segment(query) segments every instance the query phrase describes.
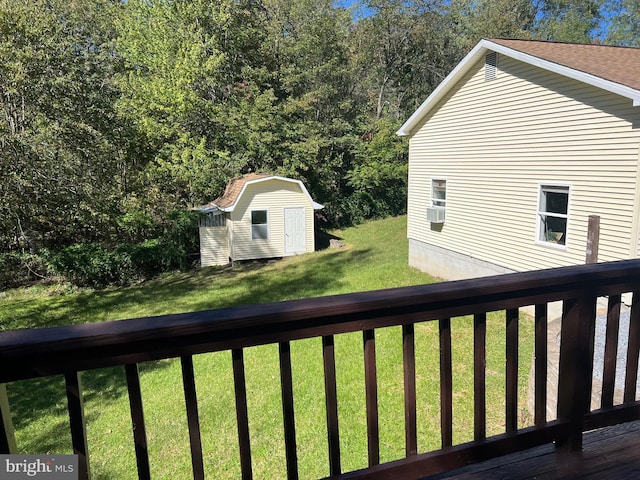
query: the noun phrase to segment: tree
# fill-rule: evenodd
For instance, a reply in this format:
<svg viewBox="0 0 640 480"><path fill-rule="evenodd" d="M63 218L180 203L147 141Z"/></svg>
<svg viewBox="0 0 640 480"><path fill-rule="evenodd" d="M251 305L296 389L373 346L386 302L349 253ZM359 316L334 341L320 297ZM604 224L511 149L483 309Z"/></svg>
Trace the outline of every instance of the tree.
<svg viewBox="0 0 640 480"><path fill-rule="evenodd" d="M613 0L606 3L606 17L611 18L606 38L606 43L616 45L636 47L640 47L640 1L636 0Z"/></svg>
<svg viewBox="0 0 640 480"><path fill-rule="evenodd" d="M590 43L602 18L600 11L602 0L541 0L538 6L538 13L537 32L539 37L545 40L580 43Z"/></svg>
<svg viewBox="0 0 640 480"><path fill-rule="evenodd" d="M144 0L132 0L126 3L124 14L118 24L117 52L125 61L125 71L116 77L122 92L117 109L123 117L134 123L149 147L149 158L145 158L148 187L156 184L158 196L152 200L166 212L178 206L193 205L217 193L234 167L229 165L230 155L221 139L224 133L224 124L221 106L229 95L230 86L219 81L226 58L218 46L224 25L231 17L231 2L188 1L184 0L148 2Z"/></svg>
<svg viewBox="0 0 640 480"><path fill-rule="evenodd" d="M510 38L527 39L531 38L536 13L536 9L530 0L481 0L477 1L461 0L453 0L451 4L451 14L454 25L458 44L463 51L468 52L481 38Z"/></svg>
<svg viewBox="0 0 640 480"><path fill-rule="evenodd" d="M262 101L261 109L252 111L258 115L249 117L251 137L260 140L253 145L263 145L268 152L261 158L255 155L256 150L246 143L248 154L258 169L290 176L303 180L315 198L320 198L325 206L324 213L329 215L334 223L345 217L343 209L346 183L345 174L351 167L353 144L356 137L354 126L358 117L359 105L353 96L354 84L349 58L348 42L351 17L345 9L335 9L331 0L264 0L264 37L260 54L263 63L253 71L269 72L262 78L263 85L262 96L253 96ZM269 125L258 134L252 125L265 124L268 119ZM255 79L250 85L259 85Z"/></svg>
<svg viewBox="0 0 640 480"><path fill-rule="evenodd" d="M111 50L112 32L108 23L117 13L117 5L106 0L41 1L19 0L0 0L0 98L4 113L0 121L0 144L2 148L0 170L3 180L0 190L0 242L3 250L19 248L32 250L44 245L64 244L75 240L95 238L109 233L109 218L118 205L119 167L123 160L124 143L119 132L123 127L116 119L112 107L117 91L110 79L118 64Z"/></svg>
<svg viewBox="0 0 640 480"><path fill-rule="evenodd" d="M376 121L385 116L390 116L396 121L409 115L427 95L435 88L446 75L457 57L447 27L444 2L426 0L411 2L397 0L387 1L369 1L361 2L361 7L371 14L359 20L354 29L352 44L356 78L362 78L358 86L364 90L363 97L372 108Z"/></svg>
<svg viewBox="0 0 640 480"><path fill-rule="evenodd" d="M356 146L356 157L361 160L347 175L348 184L353 190L351 202L356 206L353 211L360 214L352 220L357 221L372 218L379 218L406 213L407 180L408 168L406 145L405 141L394 134L400 126L399 122L385 118L375 122L371 132L364 136Z"/></svg>

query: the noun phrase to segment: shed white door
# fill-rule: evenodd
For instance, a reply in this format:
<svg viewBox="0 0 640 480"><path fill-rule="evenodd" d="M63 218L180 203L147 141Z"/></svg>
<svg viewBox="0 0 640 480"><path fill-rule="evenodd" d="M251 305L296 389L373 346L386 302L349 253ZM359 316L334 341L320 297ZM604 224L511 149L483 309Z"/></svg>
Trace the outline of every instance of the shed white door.
<svg viewBox="0 0 640 480"><path fill-rule="evenodd" d="M299 208L284 208L284 222L285 244L285 254L305 253L306 249L305 226L305 210L303 206Z"/></svg>

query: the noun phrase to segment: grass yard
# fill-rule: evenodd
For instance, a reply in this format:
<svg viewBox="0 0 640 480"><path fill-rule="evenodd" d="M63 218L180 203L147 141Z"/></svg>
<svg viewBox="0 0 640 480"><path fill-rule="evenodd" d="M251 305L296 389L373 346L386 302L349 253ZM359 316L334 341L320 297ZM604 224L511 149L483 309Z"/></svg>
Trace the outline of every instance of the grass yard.
<svg viewBox="0 0 640 480"><path fill-rule="evenodd" d="M6 329L101 321L393 287L432 282L432 278L407 266L406 218L400 217L369 223L334 233L349 245L343 249L330 249L267 264L247 264L232 268L212 268L170 275L130 288L75 292L67 287L44 287L8 292L0 300L0 325ZM174 359L140 364L152 477L159 479L181 479L191 477L188 436L179 362ZM136 478L126 384L122 367L85 372L83 376L92 474L99 480ZM240 478L230 351L194 356L205 465L209 478ZM276 344L246 349L245 358L254 478L286 478L277 348ZM321 339L291 342L298 452L301 479L328 476ZM22 453L70 453L70 441L63 379L58 377L11 383L8 388L18 446ZM367 466L364 379L361 333L336 336L336 349L342 465L344 472ZM376 330L381 452L382 462L404 456L402 343L400 327ZM418 407L418 445L420 452L439 448L439 358L437 322L416 324L416 360ZM452 320L453 362L454 444L473 440L473 319L456 318ZM504 432L505 335L503 314L490 313L487 322L487 422L490 434ZM524 316L520 323L520 403L524 405L533 348L533 322ZM522 423L529 421L523 409Z"/></svg>

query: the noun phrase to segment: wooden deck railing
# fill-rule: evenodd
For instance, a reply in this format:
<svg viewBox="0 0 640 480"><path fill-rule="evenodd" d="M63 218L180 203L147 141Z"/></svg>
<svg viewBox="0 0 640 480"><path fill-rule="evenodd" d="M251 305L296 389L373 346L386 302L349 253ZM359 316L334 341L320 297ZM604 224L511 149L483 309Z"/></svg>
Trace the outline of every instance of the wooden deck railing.
<svg viewBox="0 0 640 480"><path fill-rule="evenodd" d="M274 343L279 345L280 372L287 474L290 479L298 478L295 405L293 388L290 341L312 337L322 337L329 470L331 477L347 479L419 478L489 458L550 442L568 450L580 450L582 431L640 418L640 403L635 401L640 337L640 260L627 261L545 270L421 286L121 321L0 333L0 383L64 373L74 453L79 455L82 479L90 476L80 371L112 366L125 366L139 479L151 478L137 364L150 360L176 358L181 360L194 479L205 478L192 355L230 349L235 389L240 461L243 479L253 477L243 353L246 347ZM343 473L341 468L334 335L355 331L363 334L368 460L369 468ZM406 458L380 464L380 451L375 336L374 329L402 325ZM416 415L416 374L414 324L432 321L439 323L441 440L442 449L420 453L417 438ZM451 317L474 315L474 442L452 446L452 358ZM487 437L485 404L486 312L505 311L505 434ZM520 308L533 306L535 310L535 426L518 428L518 334ZM563 304L559 372L558 418L547 422L545 411L547 400L547 304L562 300ZM607 335L601 409L590 411L596 307L597 298L609 298ZM632 293L624 404L614 405L615 350L621 294ZM10 452L10 433L3 422L0 426L0 453ZM7 419L7 404L0 404L0 419Z"/></svg>

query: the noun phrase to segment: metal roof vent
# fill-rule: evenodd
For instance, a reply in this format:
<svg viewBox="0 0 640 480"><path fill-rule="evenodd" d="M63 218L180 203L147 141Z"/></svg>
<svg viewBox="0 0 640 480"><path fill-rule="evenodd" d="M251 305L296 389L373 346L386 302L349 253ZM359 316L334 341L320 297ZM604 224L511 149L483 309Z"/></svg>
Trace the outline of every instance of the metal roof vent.
<svg viewBox="0 0 640 480"><path fill-rule="evenodd" d="M497 52L491 52L486 55L485 60L485 81L493 80L496 78L497 68Z"/></svg>

